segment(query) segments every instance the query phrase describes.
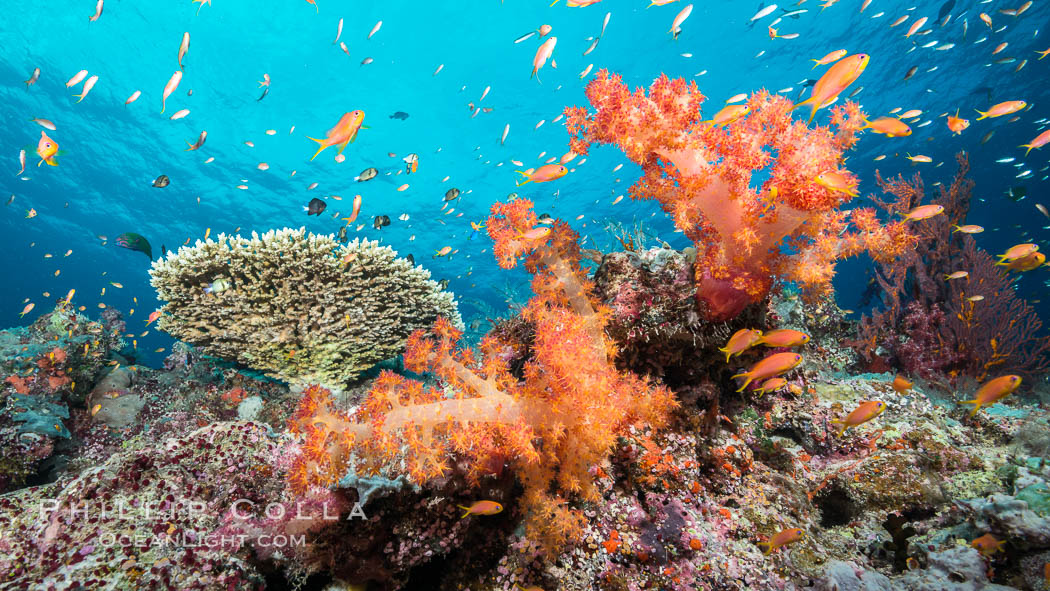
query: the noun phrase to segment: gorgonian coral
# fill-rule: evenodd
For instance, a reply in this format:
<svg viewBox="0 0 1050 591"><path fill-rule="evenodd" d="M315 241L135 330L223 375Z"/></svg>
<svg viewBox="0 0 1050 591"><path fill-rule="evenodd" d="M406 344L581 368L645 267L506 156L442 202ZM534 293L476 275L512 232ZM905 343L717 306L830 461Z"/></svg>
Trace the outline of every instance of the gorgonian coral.
<svg viewBox="0 0 1050 591"><path fill-rule="evenodd" d="M591 304L591 284L582 278L575 233L564 222L556 221L549 233L534 232L538 220L528 200L495 205L487 227L501 266L510 267L524 254L527 268L534 273L534 296L521 312L536 328L531 356L518 377L511 373L501 352L507 347L494 336L485 337L478 352L457 346L462 333L442 318L428 333L419 330L409 338L404 358L406 370L435 375L444 388L424 387L420 382L389 372L383 372L356 413L350 416L335 410L325 392L317 387L306 392L291 428L304 436L303 452L290 473L293 490L334 485L351 466L357 474L405 477L420 485L460 470L473 485L509 465L525 488L521 502L528 536L553 548L577 536L582 517L567 504L574 497L595 501L599 496L591 470L604 461L616 438L632 428L661 427L676 403L671 391L630 373L618 371L610 361L614 347L603 334L608 312Z"/></svg>
<svg viewBox="0 0 1050 591"><path fill-rule="evenodd" d="M839 210L856 194L857 178L842 166L843 152L853 146L864 119L858 105L848 102L833 109L832 128L810 127L791 118L792 101L763 90L749 96L746 115L722 126L701 119L700 107L704 100L695 83L659 77L646 93L642 88L632 93L620 78L602 70L586 88L594 112L576 106L565 111L572 152L586 154L592 144L615 144L645 171L630 189L634 199L655 199L696 246L698 255L694 270L700 296L712 319L728 319L767 294L775 277L798 282L810 293L829 293L835 261L867 251L878 260L891 260L913 241L903 222L883 224L870 209ZM758 186L751 186L756 172L762 180Z"/></svg>

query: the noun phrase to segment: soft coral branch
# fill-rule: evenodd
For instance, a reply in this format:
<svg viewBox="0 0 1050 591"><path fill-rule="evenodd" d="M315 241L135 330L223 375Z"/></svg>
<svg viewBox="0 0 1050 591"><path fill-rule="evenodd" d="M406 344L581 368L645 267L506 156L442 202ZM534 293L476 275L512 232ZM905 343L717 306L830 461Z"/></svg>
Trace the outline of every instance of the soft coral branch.
<svg viewBox="0 0 1050 591"><path fill-rule="evenodd" d="M705 98L694 84L661 76L651 85L648 95L641 88L631 93L618 76L611 76L603 69L585 90L595 112L580 108L566 109L572 151L584 154L592 144L614 143L643 168L643 176L630 188L633 199L656 199L698 250L695 272L699 294L712 318L723 319L736 315L743 307L764 297L777 275L797 281L812 292L828 291L835 261L875 248L879 257L892 257L908 246L907 231L903 223L881 225L864 216L865 225L845 235L850 220L837 209L849 201L858 179L841 166L843 151L852 148L864 120L857 104L849 102L834 109L832 120L835 130L823 127L810 128L790 118L791 101L763 90L750 95L748 115L724 127L702 122L699 108ZM835 190L816 180L825 173L836 173L846 185ZM767 179L756 188L751 185L753 173L763 172ZM781 250L784 239L791 237L794 254Z"/></svg>
<svg viewBox="0 0 1050 591"><path fill-rule="evenodd" d="M529 240L537 220L529 200L495 204L488 225L499 264L510 268L524 255L526 267L535 274L533 285L536 294L521 312L536 328L532 356L517 379L495 352L501 348L488 337L480 349L486 353L480 361L472 350L458 348L459 331L441 319L429 333L417 332L409 338L405 355L406 369L434 374L446 388L431 388L390 372L383 373L353 417L335 412L316 388L306 394L293 420L308 441L293 473L292 485L333 484L333 475L350 458L357 472L407 477L419 485L446 475L454 464L467 466L467 478L475 484L508 461L525 489L521 500L528 535L553 549L578 535L582 517L567 505L570 498L595 500L599 497L590 468L604 460L617 437L632 427L661 427L676 403L670 391L635 375L617 370L610 361L614 348L603 333L608 311L590 301L591 286L580 270L577 236L564 222L555 222L549 234ZM310 481L311 469L319 475Z"/></svg>

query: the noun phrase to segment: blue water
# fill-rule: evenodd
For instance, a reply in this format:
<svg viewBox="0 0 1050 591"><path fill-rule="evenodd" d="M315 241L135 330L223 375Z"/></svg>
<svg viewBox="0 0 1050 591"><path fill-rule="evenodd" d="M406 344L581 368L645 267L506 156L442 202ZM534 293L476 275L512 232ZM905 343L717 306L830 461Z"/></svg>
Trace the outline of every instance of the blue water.
<svg viewBox="0 0 1050 591"><path fill-rule="evenodd" d="M747 28L758 7L754 2L697 2L676 42L667 31L684 2L646 9L646 1L609 0L583 9L524 0L455 2L346 2L319 0L319 13L305 1L214 0L212 7L179 1L106 0L102 18L90 23L95 1L6 2L0 28L0 191L16 200L0 211L0 240L7 280L0 292L0 325L26 324L75 287L75 302L97 315L99 303L135 313L127 326L136 333L158 304L148 283L146 255L117 247L114 240L122 231L144 234L158 254L206 234L305 226L313 232L336 233L356 193L364 195L358 235L381 240L422 263L463 298L464 317L504 306L505 285L524 291L525 273L496 268L485 236L471 236L470 221L482 221L491 203L514 191L537 201L537 210L564 218L597 246L611 246L605 223L644 224L676 248L688 245L653 202L614 201L640 173L615 147L596 149L576 171L559 181L516 189L513 158L533 167L568 150L563 123L551 124L565 106L586 105L580 73L589 64L621 74L631 86L647 85L661 73L695 79L707 96L710 115L732 95L764 87L797 98L801 79L820 76L810 60L840 48L872 54L857 98L872 117L896 108L921 110L933 123L902 139L866 134L846 164L860 176L862 195L875 190L874 168L888 175L921 171L928 185L952 178L956 151L969 150L977 192L969 222L987 226L978 243L994 253L1026 238L1042 242L1049 222L1033 205L1046 202L1048 148L1032 152L1021 169L994 160L1025 155L1017 146L1037 136L1040 118L1050 117L1050 58L1039 62L1034 51L1050 48L1050 4L1038 2L1018 19L998 13L1022 3L957 1L949 26L931 22L932 34L905 39L906 28L920 15L935 20L943 2L874 0L862 15L859 0L844 0L822 11L816 0L801 5L809 12L776 25L780 34L799 33L799 38L769 40L766 27L781 10ZM332 148L310 163L317 146L305 136L321 137L346 111L364 109L367 127L338 164ZM544 23L554 26L556 71L549 62L537 80L528 77L538 38L515 44L513 40ZM836 283L841 306L855 307L869 262L862 259L842 265ZM50 134L65 152L58 167L36 167L35 147L42 128L28 119L50 118L59 128ZM1011 124L1008 117L978 122L973 109L1016 98L1033 105ZM192 34L183 81L160 115L162 89L176 68L179 45L184 31ZM355 183L352 178L368 166L394 172L408 153L419 153L419 172ZM79 105L64 82L82 68L101 79ZM951 137L940 114L958 109L973 122L961 137ZM1046 270L1037 270L1020 279L1020 293L1038 299L1045 288ZM442 215L443 194L453 186L467 192L455 206L464 216ZM153 331L137 343L141 351L170 346L171 338ZM326 214L308 218L301 208L314 196L328 201ZM610 25L594 53L582 55L608 12ZM1002 196L1007 187L1026 185L1029 197L1016 203ZM929 155L944 166L910 164L904 153ZM27 147L27 180L18 179L17 151ZM205 129L208 142L198 152L183 151ZM340 17L349 56L333 43ZM934 41L957 44L949 51L914 48ZM389 215L392 225L376 231L370 223L375 215ZM264 72L273 79L269 95L258 102ZM27 297L38 305L23 321L17 317ZM431 259L446 244L460 251L451 258ZM166 189L149 186L160 173L172 178ZM28 90L23 83L39 66L40 82ZM996 34L976 18L983 11L992 16ZM471 118L470 102L494 110ZM889 23L907 12L914 17L895 29ZM190 116L174 122L167 117L185 107ZM143 96L126 108L123 101L137 89ZM383 26L370 41L365 37L379 19ZM987 64L1001 57L1016 57L1014 64ZM395 110L410 113L405 121L388 118ZM1028 168L1035 174L1022 182L1013 177ZM992 49L1005 40L1010 46L993 58ZM901 80L912 65L920 68L910 81ZM511 127L505 146L499 140L506 123ZM983 146L979 139L994 128L995 136ZM24 218L31 206L39 217Z"/></svg>

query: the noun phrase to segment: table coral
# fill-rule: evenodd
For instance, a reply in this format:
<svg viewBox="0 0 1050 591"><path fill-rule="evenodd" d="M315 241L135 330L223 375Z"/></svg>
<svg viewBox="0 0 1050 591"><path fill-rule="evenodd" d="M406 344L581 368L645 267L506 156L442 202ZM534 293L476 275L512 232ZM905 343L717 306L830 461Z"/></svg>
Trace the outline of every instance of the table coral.
<svg viewBox="0 0 1050 591"><path fill-rule="evenodd" d="M453 325L462 325L452 294L441 290L428 271L398 256L392 249L367 240L355 240L343 246L333 236L308 234L302 229L282 229L250 237L219 235L216 240L200 241L152 263L151 282L166 303L158 325L162 329L212 355L239 362L284 380L342 386L379 361L397 355L411 331L429 326L439 315L450 319Z"/></svg>
<svg viewBox="0 0 1050 591"><path fill-rule="evenodd" d="M890 260L913 242L904 222L882 223L871 208L839 209L856 194L857 177L841 166L843 152L854 145L864 117L857 104L850 102L834 108L832 122L836 131L823 127L810 128L791 119L792 101L764 90L752 93L747 103L748 115L722 127L702 121L700 107L705 99L694 82L658 77L646 94L641 88L632 93L620 78L603 70L587 85L586 94L595 112L576 107L565 110L572 152L585 155L592 144L615 144L645 172L629 191L633 199L656 199L681 231L696 244L697 256L694 272L699 295L712 319L729 319L767 294L776 276L798 282L812 293L829 293L835 261L867 251L876 260ZM827 174L843 181L844 191L828 187ZM767 177L760 187L750 186L755 172ZM781 250L789 244L793 255Z"/></svg>

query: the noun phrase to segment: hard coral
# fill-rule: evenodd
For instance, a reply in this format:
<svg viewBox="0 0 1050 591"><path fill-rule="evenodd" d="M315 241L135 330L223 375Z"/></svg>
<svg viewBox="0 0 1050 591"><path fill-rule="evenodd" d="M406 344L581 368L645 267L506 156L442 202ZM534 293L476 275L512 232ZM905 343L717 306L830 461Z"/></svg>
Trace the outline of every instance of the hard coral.
<svg viewBox="0 0 1050 591"><path fill-rule="evenodd" d="M431 325L438 316L445 316L458 326L461 322L452 294L441 289L428 272L375 242L356 240L342 246L333 236L308 234L304 230L284 229L247 237L220 235L216 240L200 241L153 263L151 282L166 303L159 327L209 354L239 362L285 380L342 386L379 361L397 355L411 331ZM209 295L202 289L211 283L213 290Z"/></svg>
<svg viewBox="0 0 1050 591"><path fill-rule="evenodd" d="M585 90L595 112L578 107L566 109L572 151L585 155L592 144L614 143L645 172L630 190L633 199L656 199L698 249L694 271L699 297L707 305L710 319L725 320L767 295L775 276L799 282L811 292L828 293L836 261L867 251L877 260L890 260L913 243L904 223L882 224L871 209L836 210L855 194L856 177L840 166L843 152L853 146L864 116L852 101L834 109L832 120L836 132L824 127L811 128L790 118L791 101L763 90L750 95L748 115L724 127L701 121L700 107L705 98L694 84L661 76L651 85L648 95L640 88L632 94L620 78L602 69ZM837 191L816 182L825 173L839 174L846 186ZM750 185L754 172L768 173L768 178L757 188ZM783 252L784 241L789 241L793 255Z"/></svg>
<svg viewBox="0 0 1050 591"><path fill-rule="evenodd" d="M291 470L292 485L301 492L310 486L334 484L352 462L357 473L404 475L419 485L446 476L457 466L466 466L466 477L474 485L509 462L525 488L522 501L528 535L553 549L578 536L582 516L565 506L572 496L594 501L600 496L590 469L606 457L616 438L633 426L661 426L676 403L670 391L627 372L617 371L610 360L614 349L603 333L608 312L591 304L589 282L582 279L575 233L563 222L557 221L548 237L532 240L523 237L537 222L529 200L495 204L487 225L495 243L494 251L502 267L512 266L520 256L527 255L526 265L534 274L534 296L521 313L536 327L531 359L524 364L521 381L511 374L500 352L505 348L491 337L482 342L480 360L474 351L457 347L461 333L446 320L440 318L429 335L419 330L409 338L405 356L406 370L433 373L448 388L434 389L390 372L383 372L356 415L349 417L335 410L323 389L309 389L291 423L304 436L303 453Z"/></svg>

